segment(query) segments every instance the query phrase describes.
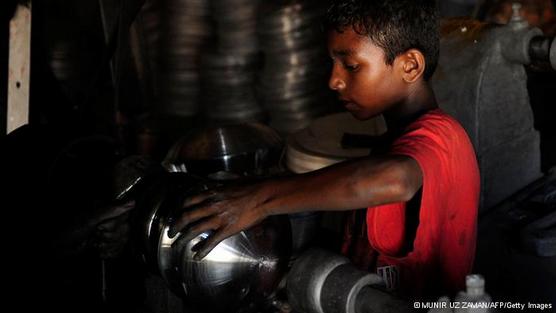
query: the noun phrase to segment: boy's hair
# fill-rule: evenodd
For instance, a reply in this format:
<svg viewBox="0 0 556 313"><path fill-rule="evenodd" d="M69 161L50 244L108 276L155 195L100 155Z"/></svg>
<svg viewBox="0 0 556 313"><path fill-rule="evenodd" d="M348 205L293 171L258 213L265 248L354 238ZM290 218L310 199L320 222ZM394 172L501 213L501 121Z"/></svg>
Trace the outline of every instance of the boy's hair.
<svg viewBox="0 0 556 313"><path fill-rule="evenodd" d="M333 0L327 12L325 25L328 30L333 29L341 33L347 27L352 27L356 33L369 37L373 43L384 50L386 58L386 64L391 65L396 57L409 49L414 48L422 52L425 58L426 66L424 73L424 80L429 80L434 72L438 61L439 47L439 24L435 0Z"/></svg>

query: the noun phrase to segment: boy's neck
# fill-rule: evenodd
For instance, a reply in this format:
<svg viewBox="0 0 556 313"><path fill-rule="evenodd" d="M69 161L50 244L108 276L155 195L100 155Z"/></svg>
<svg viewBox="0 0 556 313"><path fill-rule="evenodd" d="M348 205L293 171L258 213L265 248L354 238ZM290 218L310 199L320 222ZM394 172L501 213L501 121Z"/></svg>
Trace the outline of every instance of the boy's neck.
<svg viewBox="0 0 556 313"><path fill-rule="evenodd" d="M407 126L417 119L423 114L438 107L434 93L427 82L423 82L418 87L411 90L401 103L383 114L386 122L388 131L391 132L396 132L402 130Z"/></svg>

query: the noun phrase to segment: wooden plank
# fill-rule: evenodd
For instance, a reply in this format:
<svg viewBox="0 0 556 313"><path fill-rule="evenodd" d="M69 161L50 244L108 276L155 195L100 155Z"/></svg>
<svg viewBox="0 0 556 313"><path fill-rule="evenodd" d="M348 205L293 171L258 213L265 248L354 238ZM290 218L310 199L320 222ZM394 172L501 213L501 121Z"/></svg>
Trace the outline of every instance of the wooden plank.
<svg viewBox="0 0 556 313"><path fill-rule="evenodd" d="M14 16L10 22L9 54L8 77L8 95L7 118L6 128L8 133L23 125L27 124L29 120L29 99L30 73L31 33L31 1L28 6L18 5Z"/></svg>

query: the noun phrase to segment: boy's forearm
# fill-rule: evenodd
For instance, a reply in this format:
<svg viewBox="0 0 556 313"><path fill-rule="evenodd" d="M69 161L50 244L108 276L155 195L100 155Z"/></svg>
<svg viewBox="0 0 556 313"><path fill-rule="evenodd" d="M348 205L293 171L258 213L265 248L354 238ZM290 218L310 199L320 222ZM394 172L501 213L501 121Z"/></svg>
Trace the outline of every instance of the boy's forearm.
<svg viewBox="0 0 556 313"><path fill-rule="evenodd" d="M317 171L280 180L269 184L266 188L278 188L277 192L271 193L279 195L274 199L268 199L264 206L268 210L267 215L290 213L312 210L350 210L387 203L409 200L421 185L420 171L415 162L404 157L399 158L379 159L365 158L339 164ZM415 173L416 168L420 173Z"/></svg>

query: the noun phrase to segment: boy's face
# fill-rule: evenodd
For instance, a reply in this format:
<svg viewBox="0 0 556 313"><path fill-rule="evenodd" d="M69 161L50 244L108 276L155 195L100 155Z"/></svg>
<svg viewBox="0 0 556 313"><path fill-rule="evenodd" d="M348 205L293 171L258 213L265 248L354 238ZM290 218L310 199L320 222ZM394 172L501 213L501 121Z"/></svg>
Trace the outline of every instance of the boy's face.
<svg viewBox="0 0 556 313"><path fill-rule="evenodd" d="M368 37L357 34L352 28L348 27L341 33L333 30L328 33L328 51L333 60L333 66L329 82L329 87L337 92L340 100L348 111L356 118L362 120L368 119L391 109L397 104L403 101L405 85L400 72L397 68L395 60L393 65L386 65L384 51L373 43Z"/></svg>

